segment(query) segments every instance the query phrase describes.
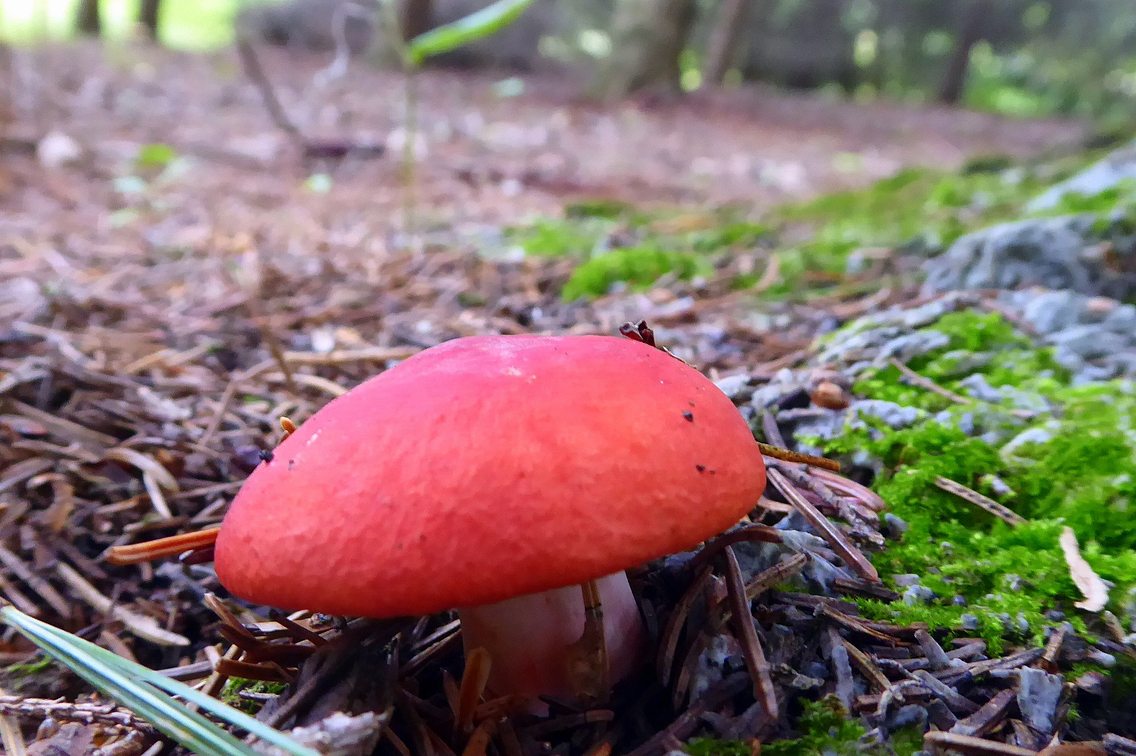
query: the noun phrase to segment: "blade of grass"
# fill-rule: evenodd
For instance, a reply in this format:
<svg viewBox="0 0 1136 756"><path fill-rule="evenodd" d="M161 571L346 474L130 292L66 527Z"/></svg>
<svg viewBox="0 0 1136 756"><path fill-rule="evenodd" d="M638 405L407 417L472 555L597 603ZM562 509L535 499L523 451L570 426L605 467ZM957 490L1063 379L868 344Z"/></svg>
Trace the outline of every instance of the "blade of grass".
<svg viewBox="0 0 1136 756"><path fill-rule="evenodd" d="M497 32L510 24L531 4L532 0L499 0L489 6L451 23L443 25L417 36L408 43L406 50L407 57L414 66L419 66L428 57L450 51Z"/></svg>
<svg viewBox="0 0 1136 756"><path fill-rule="evenodd" d="M52 633L44 633L39 622L10 607L4 607L0 612L0 619L23 634L44 651L65 665L93 686L153 724L161 732L196 753L220 756L255 756L255 752L242 742L202 716L189 711L172 699L157 692L151 686L135 681L86 654L81 646L60 640ZM75 641L87 642L71 636Z"/></svg>
<svg viewBox="0 0 1136 756"><path fill-rule="evenodd" d="M16 628L46 652L54 656L94 686L114 697L137 714L154 723L157 728L180 742L179 736L163 730L163 721L155 720L103 686L106 680L117 683L123 681L137 690L130 691L132 695L145 694L184 715L190 715L235 743L241 750L208 751L212 753L249 755L255 753L244 744L200 715L193 714L173 701L162 697L154 687L197 705L231 725L244 730L261 740L270 743L295 756L319 756L318 752L299 744L285 734L214 698L53 626L30 617L11 607L5 607L0 610L0 620Z"/></svg>

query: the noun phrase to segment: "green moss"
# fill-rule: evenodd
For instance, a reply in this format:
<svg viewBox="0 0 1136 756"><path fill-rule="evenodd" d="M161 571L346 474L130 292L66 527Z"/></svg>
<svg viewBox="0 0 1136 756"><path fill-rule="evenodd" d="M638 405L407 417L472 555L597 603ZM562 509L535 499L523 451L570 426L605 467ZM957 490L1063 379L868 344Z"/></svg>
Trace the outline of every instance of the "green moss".
<svg viewBox="0 0 1136 756"><path fill-rule="evenodd" d="M852 718L834 696L828 696L818 701L805 701L802 713L794 725L799 735L792 739L773 741L762 746L762 756L875 756L907 756L922 748L922 733L914 728L907 728L893 733L890 742L886 745L866 739L867 731L859 719ZM696 754L690 750L691 756L739 756L737 751L721 751Z"/></svg>
<svg viewBox="0 0 1136 756"><path fill-rule="evenodd" d="M775 208L757 222L737 207L692 213L688 210L643 210L618 201L598 199L568 205L562 220L544 220L508 231L508 238L532 255L577 257L585 264L611 246L652 248L670 253L695 255L708 264L712 256L728 251L765 246L774 248L779 265L779 280L764 289L761 297L806 299L815 295L868 292L888 282L881 274L881 254L914 256L935 254L963 234L995 223L1022 217L1026 204L1049 186L1098 158L1100 154L1079 154L1034 165L1012 166L1002 155L976 160L959 174L911 168L863 189L829 195L808 202ZM1135 204L1129 187L1119 187L1088 199L1072 195L1046 214L1079 211L1115 215L1116 208ZM568 298L600 294L610 272L584 271L587 286L573 285ZM757 273L736 277L735 288L751 287L761 275ZM864 260L849 265L852 254L865 250ZM610 260L593 266L604 270L615 262Z"/></svg>
<svg viewBox="0 0 1136 756"><path fill-rule="evenodd" d="M527 254L542 256L585 256L590 254L600 241L615 226L608 218L587 216L580 221L570 222L542 219L524 227L510 229L507 235L511 241L521 246Z"/></svg>
<svg viewBox="0 0 1136 756"><path fill-rule="evenodd" d="M635 210L630 204L618 200L606 199L590 199L568 204L564 209L565 217L570 219L595 217L593 218L617 219Z"/></svg>
<svg viewBox="0 0 1136 756"><path fill-rule="evenodd" d="M689 243L693 251L701 253L714 253L730 247L752 247L771 233L770 228L762 224L745 221L732 221L704 230L690 233Z"/></svg>
<svg viewBox="0 0 1136 756"><path fill-rule="evenodd" d="M287 686L283 683L256 681L231 676L226 682L221 692L221 700L231 706L254 715L260 708L262 704L240 697L241 690L257 693L280 694Z"/></svg>
<svg viewBox="0 0 1136 756"><path fill-rule="evenodd" d="M815 702L805 702L804 710L796 724L801 736L792 740L774 741L763 746L762 753L766 756L815 756L819 754L856 754L861 752L859 741L866 733L865 727L857 720L850 719L848 714L834 697L830 696Z"/></svg>
<svg viewBox="0 0 1136 756"><path fill-rule="evenodd" d="M562 298L568 301L605 294L616 282L627 282L635 286L648 286L667 273L672 273L683 279L689 279L708 265L693 254L668 251L648 246L625 249L616 250L594 257L578 266L562 290Z"/></svg>
<svg viewBox="0 0 1136 756"><path fill-rule="evenodd" d="M752 756L753 750L752 746L742 741L734 740L725 740L710 738L693 738L686 745L685 752L691 756Z"/></svg>
<svg viewBox="0 0 1136 756"><path fill-rule="evenodd" d="M952 404L935 393L902 383L895 368L866 373L855 385L856 394L948 414L928 417L910 428L894 430L876 423L822 444L828 453L847 454L864 449L884 463L884 471L873 484L893 512L910 525L904 538L873 558L885 582L900 574L915 573L938 597L925 604L860 602L868 617L960 629L964 613L977 617L978 631L997 653L1007 640L1038 642L1046 624L1045 612L1053 608L1069 614L1079 630L1085 628L1073 604L1083 598L1073 582L1057 540L1065 526L1074 528L1085 559L1101 577L1117 586L1111 593L1113 610L1121 614L1125 593L1136 584L1136 524L1128 508L1136 496L1136 384L1122 380L1075 388L1047 349L1034 349L998 314L950 313L929 328L948 335L949 346L911 362L911 367L950 390L967 395L960 381L975 371L993 386L1008 386L1045 397L1052 410L1030 418L1016 417L1004 406ZM963 484L996 499L1027 519L1017 529L935 486L938 475ZM957 427L965 415L998 438L971 437ZM1011 454L1001 448L1017 434L1030 429L1043 430L1034 443L1016 444ZM1012 492L999 497L989 484L995 474Z"/></svg>

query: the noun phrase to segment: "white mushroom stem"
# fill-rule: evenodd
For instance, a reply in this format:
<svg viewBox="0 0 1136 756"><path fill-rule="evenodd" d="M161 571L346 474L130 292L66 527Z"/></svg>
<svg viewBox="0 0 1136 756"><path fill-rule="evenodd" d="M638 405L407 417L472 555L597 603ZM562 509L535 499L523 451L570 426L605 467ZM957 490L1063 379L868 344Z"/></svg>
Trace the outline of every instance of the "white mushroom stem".
<svg viewBox="0 0 1136 756"><path fill-rule="evenodd" d="M574 684L572 662L578 660L578 646L585 629L585 607L581 586L575 585L536 594L523 595L494 604L458 610L467 655L472 649L485 648L492 659L488 688L495 696L512 695L529 700L529 712L544 715L548 708L537 699L541 696L568 699L578 697L578 675ZM643 642L644 631L638 607L624 571L595 580L601 604L605 646L599 657L607 659L606 684L611 685L628 676L636 665Z"/></svg>

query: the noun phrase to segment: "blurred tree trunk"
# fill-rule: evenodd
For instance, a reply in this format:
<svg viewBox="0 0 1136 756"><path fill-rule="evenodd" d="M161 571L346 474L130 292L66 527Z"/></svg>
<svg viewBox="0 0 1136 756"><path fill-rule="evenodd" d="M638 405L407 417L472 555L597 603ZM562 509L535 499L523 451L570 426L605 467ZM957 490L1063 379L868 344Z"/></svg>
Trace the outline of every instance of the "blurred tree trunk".
<svg viewBox="0 0 1136 756"><path fill-rule="evenodd" d="M81 0L78 9L76 24L78 33L91 36L100 36L102 27L99 5L99 0Z"/></svg>
<svg viewBox="0 0 1136 756"><path fill-rule="evenodd" d="M160 10L161 0L141 0L139 11L139 22L145 30L150 40L156 42L159 38L159 32Z"/></svg>
<svg viewBox="0 0 1136 756"><path fill-rule="evenodd" d="M703 83L707 86L719 86L734 61L746 11L751 0L723 0L717 14L707 50L707 56L703 73Z"/></svg>
<svg viewBox="0 0 1136 756"><path fill-rule="evenodd" d="M658 87L674 92L681 91L680 56L685 47L696 13L697 0L616 0L611 31L612 51L599 72L593 87L593 93L604 99L618 98L639 90Z"/></svg>
<svg viewBox="0 0 1136 756"><path fill-rule="evenodd" d="M992 9L992 0L971 0L967 5L958 31L955 47L948 62L947 69L939 95L940 102L952 105L957 104L961 98L966 85L971 53L975 45L983 38L987 19Z"/></svg>
<svg viewBox="0 0 1136 756"><path fill-rule="evenodd" d="M433 7L432 0L405 0L402 23L404 39L408 41L428 31L433 28Z"/></svg>

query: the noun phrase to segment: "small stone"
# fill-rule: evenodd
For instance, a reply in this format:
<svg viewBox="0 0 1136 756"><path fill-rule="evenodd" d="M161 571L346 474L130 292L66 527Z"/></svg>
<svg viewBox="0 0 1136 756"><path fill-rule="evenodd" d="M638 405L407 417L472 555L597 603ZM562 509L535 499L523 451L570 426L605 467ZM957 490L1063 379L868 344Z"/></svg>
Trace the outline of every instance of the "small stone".
<svg viewBox="0 0 1136 756"><path fill-rule="evenodd" d="M56 130L50 132L39 141L36 150L38 160L45 168L54 169L78 161L83 155L83 149L75 140L65 133Z"/></svg>
<svg viewBox="0 0 1136 756"><path fill-rule="evenodd" d="M1087 655L1088 660L1107 668L1112 668L1116 663L1116 658L1114 655L1098 650L1092 650Z"/></svg>
<svg viewBox="0 0 1136 756"><path fill-rule="evenodd" d="M827 679L829 672L827 665L817 662L811 662L803 666L803 673L810 677L822 680Z"/></svg>
<svg viewBox="0 0 1136 756"><path fill-rule="evenodd" d="M858 416L866 416L878 419L893 429L901 429L909 427L925 417L927 413L919 408L903 406L896 403L882 400L860 400L853 403L849 411L857 419L850 423L850 427L862 427L866 425Z"/></svg>
<svg viewBox="0 0 1136 756"><path fill-rule="evenodd" d="M982 476L981 481L990 487L995 496L1002 497L1008 496L1014 493L1013 489L1001 478L993 473Z"/></svg>
<svg viewBox="0 0 1136 756"><path fill-rule="evenodd" d="M1061 697L1064 680L1063 676L1050 674L1041 669L1033 668L1025 668L1018 671L1019 687L1017 698L1018 706L1027 724L1044 735L1053 733L1056 710Z"/></svg>
<svg viewBox="0 0 1136 756"><path fill-rule="evenodd" d="M966 389L970 396L978 400L994 404L998 404L1002 399L1002 395L1000 391L989 384L986 378L981 374L975 373L958 382L959 387Z"/></svg>
<svg viewBox="0 0 1136 756"><path fill-rule="evenodd" d="M753 390L750 384L750 376L743 374L738 374L724 377L715 382L716 386L732 400L738 402L745 401L753 396Z"/></svg>
<svg viewBox="0 0 1136 756"><path fill-rule="evenodd" d="M921 579L919 575L915 574L902 574L894 576L894 581L896 586L905 588L920 584Z"/></svg>
<svg viewBox="0 0 1136 756"><path fill-rule="evenodd" d="M1056 622L1060 622L1066 619L1065 613L1054 609L1046 611L1044 615L1046 619Z"/></svg>
<svg viewBox="0 0 1136 756"><path fill-rule="evenodd" d="M910 529L908 523L898 516L891 513L885 513L884 518L884 522L886 529L886 535L894 540L899 540Z"/></svg>
<svg viewBox="0 0 1136 756"><path fill-rule="evenodd" d="M1109 680L1107 676L1095 671L1090 671L1081 675L1075 682L1077 688L1091 695L1102 696L1106 693Z"/></svg>
<svg viewBox="0 0 1136 756"><path fill-rule="evenodd" d="M913 585L905 590L902 597L905 604L909 606L914 606L924 604L935 598L935 592L925 586L917 585Z"/></svg>
<svg viewBox="0 0 1136 756"><path fill-rule="evenodd" d="M960 625L964 630L971 631L976 631L979 627L979 621L977 616L973 614L968 613L962 615L960 618Z"/></svg>
<svg viewBox="0 0 1136 756"><path fill-rule="evenodd" d="M964 596L960 595L955 595L952 600L952 605L960 607L964 607L968 605L968 601Z"/></svg>
<svg viewBox="0 0 1136 756"><path fill-rule="evenodd" d="M885 728L890 731L912 726L917 727L922 730L926 729L928 714L925 708L916 704L909 704L896 709L886 718Z"/></svg>

